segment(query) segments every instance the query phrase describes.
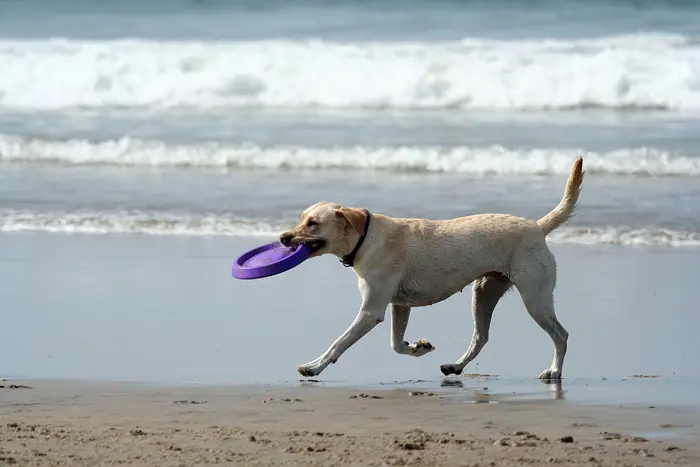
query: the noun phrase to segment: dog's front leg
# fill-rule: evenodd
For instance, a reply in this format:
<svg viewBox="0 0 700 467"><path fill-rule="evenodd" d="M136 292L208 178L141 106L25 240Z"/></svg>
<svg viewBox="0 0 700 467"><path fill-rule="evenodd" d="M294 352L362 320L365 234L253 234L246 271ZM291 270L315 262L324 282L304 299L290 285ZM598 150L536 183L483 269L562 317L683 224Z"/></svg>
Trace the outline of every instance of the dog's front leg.
<svg viewBox="0 0 700 467"><path fill-rule="evenodd" d="M320 374L328 365L337 361L344 352L385 319L386 309L393 293L385 287L370 286L368 282L360 279L359 286L363 300L360 310L353 322L342 335L337 338L324 354L312 361L298 367L298 371L302 376L311 377Z"/></svg>

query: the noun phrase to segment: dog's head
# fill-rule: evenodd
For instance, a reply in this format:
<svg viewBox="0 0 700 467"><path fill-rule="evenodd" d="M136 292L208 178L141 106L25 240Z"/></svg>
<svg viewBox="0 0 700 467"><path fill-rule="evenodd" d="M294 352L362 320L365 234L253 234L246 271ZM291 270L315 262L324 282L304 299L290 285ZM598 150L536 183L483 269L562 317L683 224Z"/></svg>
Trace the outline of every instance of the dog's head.
<svg viewBox="0 0 700 467"><path fill-rule="evenodd" d="M300 222L293 228L280 236L280 242L286 246L293 246L301 244L307 245L311 251L311 257L327 254L333 254L339 257L346 255L352 251L360 237L365 235L365 225L367 217L365 211L361 209L348 207L329 202L320 202L305 209L300 216Z"/></svg>

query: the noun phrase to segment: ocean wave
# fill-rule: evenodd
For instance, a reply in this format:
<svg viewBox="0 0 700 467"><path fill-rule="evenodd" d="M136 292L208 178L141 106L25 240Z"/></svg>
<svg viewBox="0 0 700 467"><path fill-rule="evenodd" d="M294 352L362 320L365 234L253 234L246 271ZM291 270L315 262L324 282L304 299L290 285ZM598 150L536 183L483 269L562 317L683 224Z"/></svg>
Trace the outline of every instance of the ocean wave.
<svg viewBox="0 0 700 467"><path fill-rule="evenodd" d="M53 212L7 211L0 211L0 232L18 232L31 231L56 233L105 234L136 234L190 236L274 236L293 225L293 221L285 222L260 219L250 219L225 215L205 214L179 214L163 212L150 212L122 210L107 211Z"/></svg>
<svg viewBox="0 0 700 467"><path fill-rule="evenodd" d="M700 110L700 41L680 35L641 34L582 40L503 41L468 39L451 42L333 42L318 40L217 41L203 42L163 42L142 40L84 41L61 39L0 41L0 108L31 111L88 108L142 108L164 110L182 107L196 109L251 107L282 107L529 110L586 108Z"/></svg>
<svg viewBox="0 0 700 467"><path fill-rule="evenodd" d="M28 139L0 134L0 162L59 163L77 165L158 166L175 166L213 168L228 168L321 170L325 169L354 170L364 169L403 172L481 174L568 174L574 158L584 156L586 170L590 173L602 173L623 175L688 176L700 176L700 155L692 157L649 148L632 148L603 152L596 152L566 148L511 149L500 146L470 147L411 146L392 147L388 146L374 147L361 146L318 148L295 146L280 146L262 147L254 144L224 145L213 143L194 145L170 145L161 141L124 138L99 142L80 140L56 140Z"/></svg>
<svg viewBox="0 0 700 467"><path fill-rule="evenodd" d="M700 247L700 232L692 232L650 227L646 228L609 227L597 228L563 227L552 232L547 238L552 243L588 245L606 245L650 247Z"/></svg>
<svg viewBox="0 0 700 467"><path fill-rule="evenodd" d="M39 232L81 234L131 234L189 236L245 236L266 237L270 240L275 239L280 233L294 224L294 219L251 219L215 214L181 214L154 212L126 211L92 212L87 211L67 213L61 212L47 212L13 211L0 211L0 232ZM635 247L700 247L700 233L659 228L596 227L592 228L565 226L549 234L548 239L551 243L589 245L611 245Z"/></svg>

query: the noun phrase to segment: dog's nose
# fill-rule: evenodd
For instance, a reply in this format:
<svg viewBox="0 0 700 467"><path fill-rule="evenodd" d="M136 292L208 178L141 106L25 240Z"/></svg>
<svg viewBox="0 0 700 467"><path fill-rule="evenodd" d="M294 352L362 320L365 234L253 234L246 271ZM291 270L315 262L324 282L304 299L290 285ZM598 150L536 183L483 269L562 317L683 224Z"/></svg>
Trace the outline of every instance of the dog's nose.
<svg viewBox="0 0 700 467"><path fill-rule="evenodd" d="M293 237L293 235L289 233L285 233L280 236L280 243L285 246L289 246L290 243Z"/></svg>

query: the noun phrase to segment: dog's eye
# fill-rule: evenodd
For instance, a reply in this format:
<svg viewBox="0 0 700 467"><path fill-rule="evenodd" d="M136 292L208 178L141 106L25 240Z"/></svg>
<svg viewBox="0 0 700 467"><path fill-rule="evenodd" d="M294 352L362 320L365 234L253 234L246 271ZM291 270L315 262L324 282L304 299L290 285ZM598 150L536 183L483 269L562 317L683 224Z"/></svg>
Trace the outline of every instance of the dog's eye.
<svg viewBox="0 0 700 467"><path fill-rule="evenodd" d="M317 225L318 225L318 223L312 220L308 220L306 224L307 227L313 227Z"/></svg>

